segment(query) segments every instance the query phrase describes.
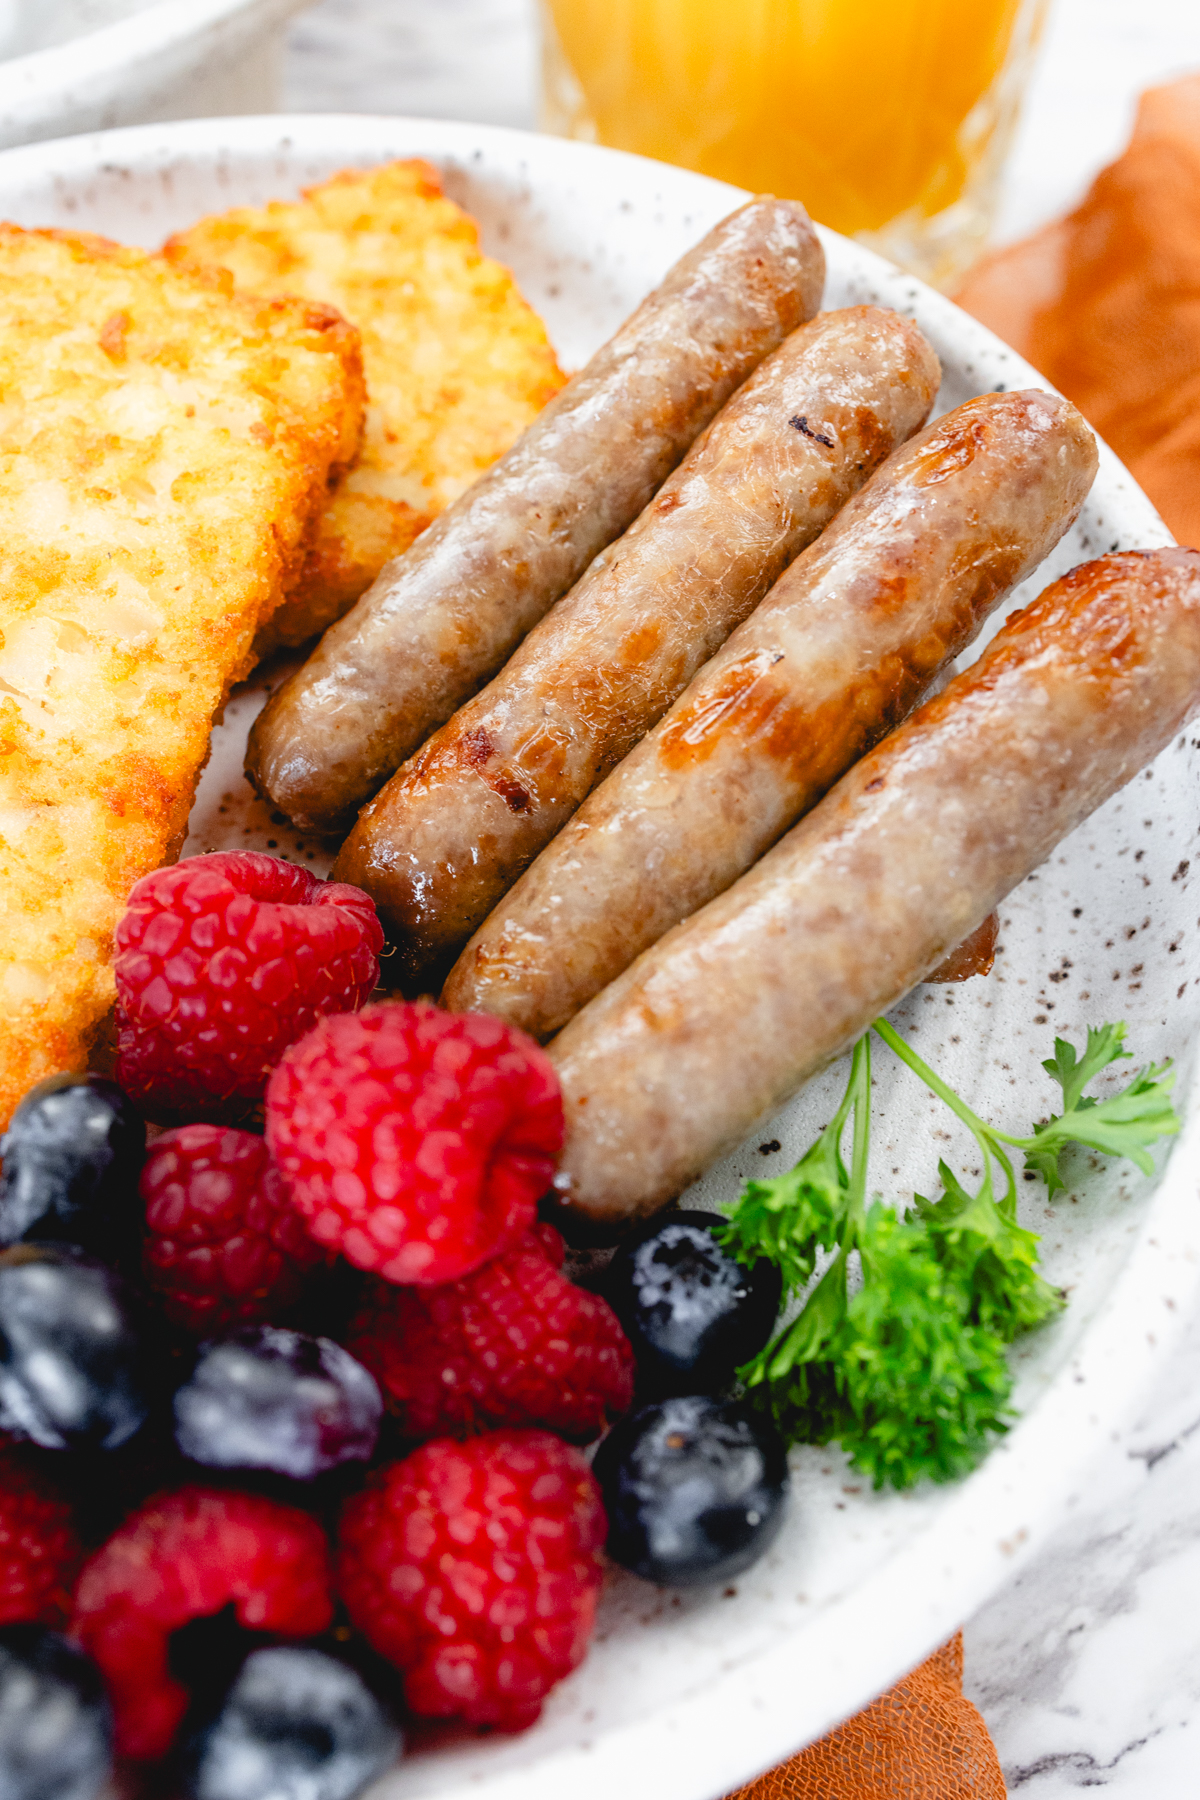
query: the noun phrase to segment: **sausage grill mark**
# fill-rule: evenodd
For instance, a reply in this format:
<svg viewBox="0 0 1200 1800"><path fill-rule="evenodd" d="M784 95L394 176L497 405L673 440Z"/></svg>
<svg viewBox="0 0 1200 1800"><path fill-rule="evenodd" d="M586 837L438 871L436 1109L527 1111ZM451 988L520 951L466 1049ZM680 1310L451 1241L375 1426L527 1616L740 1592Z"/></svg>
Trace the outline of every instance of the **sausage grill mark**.
<svg viewBox="0 0 1200 1800"><path fill-rule="evenodd" d="M806 436L830 448L834 448L834 439L814 430L809 425L806 416L802 415L792 416L789 422L792 426Z"/></svg>
<svg viewBox="0 0 1200 1800"><path fill-rule="evenodd" d="M463 734L462 751L464 759L470 767L483 767L494 753L494 747L486 731L479 727Z"/></svg>
<svg viewBox="0 0 1200 1800"><path fill-rule="evenodd" d="M490 782L491 787L505 802L511 811L517 814L528 812L534 804L531 795L521 784L511 777L501 772L492 776Z"/></svg>

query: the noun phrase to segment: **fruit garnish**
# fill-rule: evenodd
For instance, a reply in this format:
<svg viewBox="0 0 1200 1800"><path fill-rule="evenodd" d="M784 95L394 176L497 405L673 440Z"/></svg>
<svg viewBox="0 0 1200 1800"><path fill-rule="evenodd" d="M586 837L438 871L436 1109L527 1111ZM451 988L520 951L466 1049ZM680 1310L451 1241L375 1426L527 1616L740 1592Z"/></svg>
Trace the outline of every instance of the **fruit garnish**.
<svg viewBox="0 0 1200 1800"><path fill-rule="evenodd" d="M149 1147L139 1188L146 1209L142 1272L170 1322L198 1336L213 1335L237 1325L279 1320L302 1297L314 1267L328 1262L328 1255L311 1239L262 1138L247 1131L207 1124L193 1124L166 1131Z"/></svg>
<svg viewBox="0 0 1200 1800"><path fill-rule="evenodd" d="M0 1626L29 1623L60 1625L69 1616L71 1590L84 1554L76 1532L71 1504L25 1446L7 1444L0 1447Z"/></svg>
<svg viewBox="0 0 1200 1800"><path fill-rule="evenodd" d="M267 1089L266 1138L295 1204L317 1242L341 1253L356 1266L398 1283L434 1284L456 1280L511 1246L532 1224L537 1201L549 1187L563 1134L562 1102L556 1073L547 1055L523 1033L485 1014L449 1014L430 1004L388 1003L325 1019L283 1055Z"/></svg>
<svg viewBox="0 0 1200 1800"><path fill-rule="evenodd" d="M189 1691L171 1670L171 1636L195 1620L206 1619L232 1605L239 1627L298 1639L326 1630L333 1616L325 1535L317 1521L301 1511L253 1494L203 1487L188 1487L155 1498L131 1515L86 1564L77 1586L72 1636L94 1657L105 1677L114 1710L118 1753L139 1760L165 1755L188 1708Z"/></svg>
<svg viewBox="0 0 1200 1800"><path fill-rule="evenodd" d="M717 1214L680 1210L651 1220L619 1247L605 1275L603 1291L628 1336L636 1357L639 1393L645 1397L713 1392L729 1383L738 1367L762 1349L770 1336L780 1304L782 1279L778 1266L765 1257L748 1267L736 1259L718 1240L724 1222Z"/></svg>
<svg viewBox="0 0 1200 1800"><path fill-rule="evenodd" d="M0 1341L5 1349L0 1365L0 1426L49 1449L116 1449L142 1426L150 1406L147 1354L122 1281L110 1269L66 1246L19 1244L0 1254Z"/></svg>
<svg viewBox="0 0 1200 1800"><path fill-rule="evenodd" d="M177 1390L174 1401L177 1446L188 1459L210 1467L264 1469L299 1480L310 1480L348 1461L369 1461L375 1449L383 1407L377 1383L364 1366L333 1340L273 1326L251 1327L203 1348L190 1379Z"/></svg>
<svg viewBox="0 0 1200 1800"><path fill-rule="evenodd" d="M377 983L383 936L372 901L358 887L320 881L302 866L255 852L222 852L192 858L144 877L135 884L116 933L118 1080L127 1093L160 1120L230 1119L261 1097L270 1072L284 1050L327 1014L353 1011L364 1004Z"/></svg>
<svg viewBox="0 0 1200 1800"><path fill-rule="evenodd" d="M118 1085L93 1074L57 1074L37 1084L21 1100L0 1143L0 1244L11 1244L23 1238L63 1240L104 1255L129 1248L137 1229L136 1185L146 1140L145 1124Z"/></svg>
<svg viewBox="0 0 1200 1800"><path fill-rule="evenodd" d="M101 1674L89 1657L55 1631L28 1624L0 1628L0 1757L6 1800L92 1800L107 1788L112 1763L112 1717Z"/></svg>
<svg viewBox="0 0 1200 1800"><path fill-rule="evenodd" d="M789 1483L785 1446L771 1420L745 1403L695 1395L671 1397L626 1416L604 1440L593 1462L609 1522L606 1550L611 1559L646 1579L671 1586L700 1586L727 1580L744 1571L766 1551L781 1526Z"/></svg>
<svg viewBox="0 0 1200 1800"><path fill-rule="evenodd" d="M606 1301L572 1283L558 1271L564 1251L558 1232L538 1223L516 1245L456 1282L419 1289L372 1281L347 1336L348 1347L378 1378L391 1411L405 1436L457 1435L487 1427L541 1425L581 1444L594 1439L633 1399L634 1359L623 1330Z"/></svg>
<svg viewBox="0 0 1200 1800"><path fill-rule="evenodd" d="M281 1644L252 1651L240 1668L215 1717L194 1734L182 1758L185 1793L194 1800L263 1800L269 1796L338 1800L350 1800L398 1758L403 1738L393 1719L356 1670L319 1649Z"/></svg>
<svg viewBox="0 0 1200 1800"><path fill-rule="evenodd" d="M452 1718L513 1732L534 1723L551 1688L584 1659L603 1573L599 1555L606 1523L597 1485L581 1454L545 1431L497 1431L460 1443L435 1439L404 1460L376 1470L365 1491L346 1502L340 1527L339 1589L352 1621L375 1649L403 1672L406 1701L419 1717Z"/></svg>

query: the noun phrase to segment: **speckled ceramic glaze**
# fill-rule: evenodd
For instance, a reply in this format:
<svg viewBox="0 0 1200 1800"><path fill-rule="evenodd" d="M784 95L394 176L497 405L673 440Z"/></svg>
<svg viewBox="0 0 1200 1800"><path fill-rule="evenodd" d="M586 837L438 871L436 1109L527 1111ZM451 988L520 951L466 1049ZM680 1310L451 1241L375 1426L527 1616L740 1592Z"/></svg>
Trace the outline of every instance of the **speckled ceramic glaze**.
<svg viewBox="0 0 1200 1800"><path fill-rule="evenodd" d="M379 1791L402 1796L487 1794L493 1800L611 1800L614 1793L665 1800L712 1800L815 1736L909 1668L955 1628L1071 1510L1098 1445L1120 1439L1134 1395L1152 1375L1195 1284L1200 1239L1194 1106L1189 1126L1152 1181L1125 1165L1071 1164L1072 1191L1050 1208L1038 1183L1026 1188L1025 1219L1044 1234L1048 1273L1071 1293L1065 1316L1019 1349L1021 1423L969 1481L901 1496L873 1496L832 1451L798 1452L788 1526L768 1557L733 1587L676 1596L619 1575L607 1587L595 1645L585 1666L554 1694L538 1727L518 1739L444 1741L415 1755ZM512 265L568 366L580 363L684 249L739 200L735 189L614 152L491 129L384 119L299 117L128 131L0 155L0 213L26 223L86 227L150 245L204 211L285 195L344 166L421 152L444 168L449 189L480 219L486 247ZM1071 838L1002 908L1001 949L993 976L960 988L920 987L893 1015L926 1056L998 1125L1021 1131L1052 1108L1054 1093L1040 1065L1057 1031L1079 1038L1087 1024L1124 1017L1136 1057L1178 1059L1182 1100L1191 1093L1200 973L1197 737L1183 737ZM827 304L882 302L918 319L945 364L942 408L981 391L1040 383L1030 368L947 301L832 233ZM248 687L229 705L193 814L189 852L245 844L327 867L320 847L297 837L250 794L241 777L242 746L263 691ZM918 1087L880 1052L872 1184L892 1198L930 1187L938 1154L971 1168L972 1154ZM1109 549L1169 543L1163 524L1111 454L1103 450L1099 478L1078 525L1013 603L1028 599L1072 564ZM819 1080L688 1196L707 1205L732 1197L745 1174L782 1171L830 1116L841 1073Z"/></svg>
<svg viewBox="0 0 1200 1800"><path fill-rule="evenodd" d="M267 110L277 104L281 56L286 22L307 0L6 0L0 0L0 147L150 120L165 120Z"/></svg>

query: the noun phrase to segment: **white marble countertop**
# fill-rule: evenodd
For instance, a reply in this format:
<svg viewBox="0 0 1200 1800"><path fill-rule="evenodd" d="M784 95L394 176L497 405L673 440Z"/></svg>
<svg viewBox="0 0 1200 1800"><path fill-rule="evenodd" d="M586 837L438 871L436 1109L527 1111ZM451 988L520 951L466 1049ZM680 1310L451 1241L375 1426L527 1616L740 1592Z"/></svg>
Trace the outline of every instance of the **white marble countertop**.
<svg viewBox="0 0 1200 1800"><path fill-rule="evenodd" d="M966 1682L995 1737L1010 1792L1038 1800L1058 1800L1080 1789L1103 1789L1116 1800L1194 1800L1200 1785L1200 1328L1197 1317L1133 1425L1085 1477L1073 1523L966 1627ZM535 58L531 0L323 0L294 23L287 53L283 105L289 109L362 111L462 118L524 127L535 123ZM1001 241L1022 234L1074 203L1099 168L1122 148L1139 89L1200 64L1200 9L1194 0L1057 0L1012 159L997 234Z"/></svg>

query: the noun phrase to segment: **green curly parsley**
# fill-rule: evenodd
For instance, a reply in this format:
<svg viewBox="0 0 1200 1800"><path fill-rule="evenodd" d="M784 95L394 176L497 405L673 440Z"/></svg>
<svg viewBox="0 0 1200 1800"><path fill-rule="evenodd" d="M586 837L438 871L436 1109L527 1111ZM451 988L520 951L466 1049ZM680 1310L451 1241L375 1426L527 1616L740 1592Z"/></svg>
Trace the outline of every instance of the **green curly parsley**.
<svg viewBox="0 0 1200 1800"><path fill-rule="evenodd" d="M792 1442L838 1442L875 1486L905 1489L924 1477L944 1482L970 1471L1012 1419L1012 1378L1003 1347L1056 1314L1064 1299L1038 1272L1038 1237L1016 1222L1017 1185L1009 1148L1023 1152L1025 1167L1045 1179L1050 1197L1065 1188L1058 1159L1071 1143L1130 1159L1149 1174L1148 1146L1181 1128L1170 1098L1174 1077L1166 1063L1139 1071L1123 1090L1100 1101L1083 1090L1109 1063L1126 1058L1123 1023L1090 1030L1083 1056L1061 1038L1044 1066L1063 1091L1063 1110L1020 1139L986 1124L883 1019L873 1031L969 1127L981 1152L984 1175L976 1192L969 1191L944 1161L938 1165L943 1192L934 1201L918 1195L906 1214L865 1195L870 1125L870 1033L855 1045L846 1092L834 1118L793 1170L777 1179L749 1181L720 1235L729 1250L745 1263L766 1257L783 1271L785 1295L808 1287L824 1254L828 1260L799 1313L739 1375ZM842 1154L847 1124L853 1131L848 1169ZM852 1262L861 1270L862 1284L851 1293ZM997 1200L994 1168L1005 1180Z"/></svg>

